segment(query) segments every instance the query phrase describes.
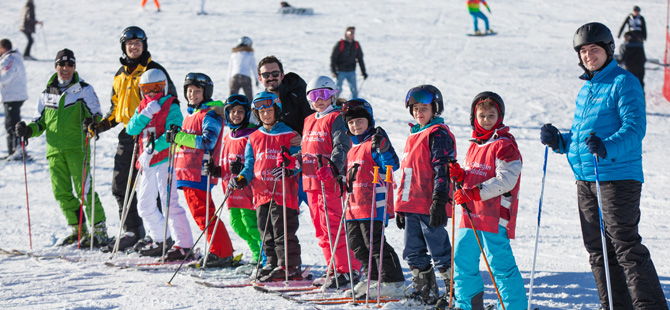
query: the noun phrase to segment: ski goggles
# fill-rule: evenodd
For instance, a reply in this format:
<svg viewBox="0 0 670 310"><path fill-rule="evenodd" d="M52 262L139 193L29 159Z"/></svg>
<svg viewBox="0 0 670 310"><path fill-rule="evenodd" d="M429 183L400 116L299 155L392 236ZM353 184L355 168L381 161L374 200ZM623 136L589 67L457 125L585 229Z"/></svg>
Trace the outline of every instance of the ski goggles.
<svg viewBox="0 0 670 310"><path fill-rule="evenodd" d="M326 100L337 94L340 91L326 88L320 88L322 89L317 89L310 91L307 95L308 98L310 102L315 102L320 99L325 100Z"/></svg>
<svg viewBox="0 0 670 310"><path fill-rule="evenodd" d="M359 100L351 100L346 102L342 105L341 110L344 113L361 109L365 109L365 106L366 102Z"/></svg>
<svg viewBox="0 0 670 310"><path fill-rule="evenodd" d="M273 71L271 72L267 72L261 73L261 76L266 79L270 77L271 76L275 78L279 77L281 73L281 71Z"/></svg>
<svg viewBox="0 0 670 310"><path fill-rule="evenodd" d="M434 94L425 89L416 87L418 88L412 88L407 94L405 101L405 107L407 108L417 103L428 104L432 103L434 98Z"/></svg>
<svg viewBox="0 0 670 310"><path fill-rule="evenodd" d="M264 108L268 108L272 106L275 102L275 100L271 98L266 98L268 99L263 99L255 100L253 103L253 105L256 110L260 110Z"/></svg>
<svg viewBox="0 0 670 310"><path fill-rule="evenodd" d="M164 90L165 86L165 82L161 81L162 82L148 83L139 85L140 90L145 94L152 92L158 93L162 93Z"/></svg>
<svg viewBox="0 0 670 310"><path fill-rule="evenodd" d="M145 32L138 28L134 27L129 27L133 29L131 29L127 30L122 36L120 41L123 43L124 42L129 40L136 39L146 40Z"/></svg>
<svg viewBox="0 0 670 310"><path fill-rule="evenodd" d="M226 104L229 105L238 104L242 105L246 105L249 103L247 97L243 95L237 94L227 97L229 98L226 100Z"/></svg>
<svg viewBox="0 0 670 310"><path fill-rule="evenodd" d="M188 80L203 84L204 85L210 84L212 83L207 76L201 73L188 73L185 78L185 80Z"/></svg>

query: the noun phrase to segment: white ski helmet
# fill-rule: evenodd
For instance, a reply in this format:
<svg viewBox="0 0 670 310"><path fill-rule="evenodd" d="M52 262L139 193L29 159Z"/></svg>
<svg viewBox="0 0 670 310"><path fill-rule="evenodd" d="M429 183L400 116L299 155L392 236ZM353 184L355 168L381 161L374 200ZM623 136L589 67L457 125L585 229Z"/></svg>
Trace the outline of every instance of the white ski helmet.
<svg viewBox="0 0 670 310"><path fill-rule="evenodd" d="M306 94L311 108L313 108L313 103L310 99L309 93L314 90L319 89L324 89L337 90L336 83L330 78L326 76L318 76L310 81L307 85L306 90ZM331 96L332 99L331 104L336 104L337 96L337 92Z"/></svg>
<svg viewBox="0 0 670 310"><path fill-rule="evenodd" d="M238 41L238 46L244 46L251 47L253 43L251 39L250 38L246 36L242 36Z"/></svg>
<svg viewBox="0 0 670 310"><path fill-rule="evenodd" d="M143 73L140 79L140 91L142 85L147 84L158 83L162 83L163 89L163 95L168 95L167 79L166 75L162 70L158 69L149 69Z"/></svg>

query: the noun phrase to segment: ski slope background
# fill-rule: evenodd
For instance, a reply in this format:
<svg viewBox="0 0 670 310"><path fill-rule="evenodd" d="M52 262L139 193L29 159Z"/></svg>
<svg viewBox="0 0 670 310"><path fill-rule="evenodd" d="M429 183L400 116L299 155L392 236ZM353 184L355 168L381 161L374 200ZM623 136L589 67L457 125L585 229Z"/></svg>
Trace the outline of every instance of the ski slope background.
<svg viewBox="0 0 670 310"><path fill-rule="evenodd" d="M386 129L397 152L401 155L412 119L403 104L407 89L427 82L438 87L445 98L444 118L456 137L460 161L464 160L471 132L469 118L471 99L479 92L489 90L499 93L507 104L505 122L516 136L524 161L520 197L517 236L511 243L527 288L531 272L541 184L544 147L539 141L539 127L550 121L564 132L570 128L574 110L574 100L583 82L577 78L582 72L572 45L572 34L582 24L593 21L603 22L615 33L634 4L640 5L648 26L647 57L662 59L665 46L666 5L664 1L530 1L491 1L490 27L499 33L489 37L468 37L473 25L463 1L351 0L331 1L290 1L293 6L315 8L313 16L285 16L276 14L280 1L206 1L207 15L198 16L200 1L161 0L162 12L155 14L151 0L143 12L137 0L107 1L64 0L36 2L36 18L44 23L44 28L38 27L32 54L40 61L26 61L30 99L22 106L22 119L29 122L48 77L54 73L53 59L58 49L69 48L75 52L79 76L95 88L105 113L108 109L113 76L119 67L120 47L118 39L125 26L136 25L146 30L151 56L168 70L183 101L182 84L186 72L206 72L215 81L214 99L224 99L228 94L227 70L230 53L240 35L253 38L256 60L274 54L283 61L285 72L296 72L307 81L319 75L329 75L329 53L348 25L357 26L356 38L364 51L369 76L359 94L374 106L376 124ZM172 274L121 270L104 266L100 261L72 263L61 260L37 260L21 256L0 256L0 302L4 308L157 308L220 308L233 309L310 308L247 288L226 290L202 287L186 276L178 275L170 288L166 282ZM573 175L564 156L549 154L533 301L543 309L594 309L600 306L581 236ZM646 77L647 127L643 154L645 181L642 193L640 234L650 250L665 293L670 299L670 238L667 151L670 104L662 98L663 70L648 64ZM30 139L27 149L35 160L27 166L33 248L37 252L49 252L57 241L69 232L51 189L44 137ZM29 250L23 168L19 161L0 163L0 248ZM119 230L118 207L110 191L114 157L120 125L102 135L97 143L96 189L105 208L110 236ZM304 265L313 265L314 274L321 275L326 268L306 206L302 207L299 234ZM27 40L19 30L19 15L24 1L5 1L0 12L0 36L9 38L21 52ZM391 224L386 236L400 256L404 245L401 231ZM237 251L251 257L245 243L231 231L227 211L222 215ZM496 296L483 264L481 268L487 288L485 300L492 303ZM215 203L220 203L224 194L219 186L213 191ZM4 129L0 134L0 154L6 151ZM403 260L408 285L412 277ZM191 220L194 237L200 233ZM346 86L342 96L351 96Z"/></svg>

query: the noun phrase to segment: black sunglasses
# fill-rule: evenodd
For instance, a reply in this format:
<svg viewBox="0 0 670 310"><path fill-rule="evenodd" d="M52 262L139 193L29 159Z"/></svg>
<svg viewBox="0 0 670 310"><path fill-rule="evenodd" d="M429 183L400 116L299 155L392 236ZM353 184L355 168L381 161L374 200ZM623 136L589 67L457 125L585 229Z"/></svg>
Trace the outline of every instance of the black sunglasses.
<svg viewBox="0 0 670 310"><path fill-rule="evenodd" d="M74 67L75 63L72 61L60 61L55 64L58 66L59 66L63 67L67 65L69 67Z"/></svg>
<svg viewBox="0 0 670 310"><path fill-rule="evenodd" d="M281 72L282 71L274 71L270 72L267 72L261 73L261 76L266 79L270 77L270 76L275 77L275 78L280 76Z"/></svg>

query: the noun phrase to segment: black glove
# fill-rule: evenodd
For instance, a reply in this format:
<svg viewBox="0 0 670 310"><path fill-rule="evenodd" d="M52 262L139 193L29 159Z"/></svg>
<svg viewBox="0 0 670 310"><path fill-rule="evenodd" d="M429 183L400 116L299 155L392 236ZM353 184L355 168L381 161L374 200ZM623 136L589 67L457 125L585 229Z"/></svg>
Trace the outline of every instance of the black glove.
<svg viewBox="0 0 670 310"><path fill-rule="evenodd" d="M381 126L376 129L376 132L372 137L371 147L378 150L378 152L383 153L387 152L390 148L390 141L386 138L382 132Z"/></svg>
<svg viewBox="0 0 670 310"><path fill-rule="evenodd" d="M402 230L403 229L405 228L405 218L403 214L401 213L396 213L396 218L395 216L396 222L396 224L398 228Z"/></svg>
<svg viewBox="0 0 670 310"><path fill-rule="evenodd" d="M348 173L347 182L347 186L346 186L348 194L349 193L351 193L353 189L353 182L355 181L357 172L359 167L360 167L360 164L357 163L349 169Z"/></svg>
<svg viewBox="0 0 670 310"><path fill-rule="evenodd" d="M242 189L247 185L247 181L243 176L239 176L235 178L231 178L231 179L229 183L229 187L235 189Z"/></svg>
<svg viewBox="0 0 670 310"><path fill-rule="evenodd" d="M26 125L26 123L22 121L21 121L15 125L15 132L17 136L22 138L26 140L32 136L32 129Z"/></svg>
<svg viewBox="0 0 670 310"><path fill-rule="evenodd" d="M241 162L241 158L238 157L235 162L230 163L230 168L231 174L235 175L239 175L239 174L242 170L244 166L245 165Z"/></svg>
<svg viewBox="0 0 670 310"><path fill-rule="evenodd" d="M165 132L165 136L166 142L174 144L177 133L179 132L181 128L177 126L173 125L172 125L169 130Z"/></svg>
<svg viewBox="0 0 670 310"><path fill-rule="evenodd" d="M586 138L585 142L589 150L589 153L598 155L598 157L603 159L606 158L607 154L605 147L602 141L599 137L594 134L592 134L587 138Z"/></svg>
<svg viewBox="0 0 670 310"><path fill-rule="evenodd" d="M274 178L278 179L282 177L282 170L286 178L293 176L293 170L287 168L277 167L272 170L271 173L274 177Z"/></svg>
<svg viewBox="0 0 670 310"><path fill-rule="evenodd" d="M449 200L448 193L440 191L435 191L433 194L433 202L430 208L430 221L429 225L433 227L437 227L444 226L446 223L448 218L447 216L446 205Z"/></svg>
<svg viewBox="0 0 670 310"><path fill-rule="evenodd" d="M366 73L362 73L364 80L368 78L368 74Z"/></svg>
<svg viewBox="0 0 670 310"><path fill-rule="evenodd" d="M89 131L89 127L90 125L95 123L95 118L93 117L89 117L85 118L82 124L82 128L85 133L86 133Z"/></svg>
<svg viewBox="0 0 670 310"><path fill-rule="evenodd" d="M220 178L221 176L221 167L216 165L214 162L208 162L204 164L203 169L204 167L204 172L211 177L216 178Z"/></svg>
<svg viewBox="0 0 670 310"><path fill-rule="evenodd" d="M541 133L540 140L541 138L541 143L550 147L554 150L557 150L559 147L559 134L558 129L549 123L541 126Z"/></svg>
<svg viewBox="0 0 670 310"><path fill-rule="evenodd" d="M99 122L93 122L88 125L85 130L87 129L89 133L97 137L99 134L103 132L108 130L113 127L111 123L108 119L104 119Z"/></svg>

